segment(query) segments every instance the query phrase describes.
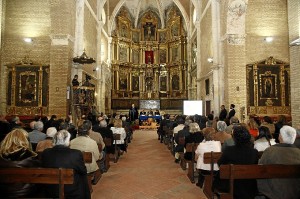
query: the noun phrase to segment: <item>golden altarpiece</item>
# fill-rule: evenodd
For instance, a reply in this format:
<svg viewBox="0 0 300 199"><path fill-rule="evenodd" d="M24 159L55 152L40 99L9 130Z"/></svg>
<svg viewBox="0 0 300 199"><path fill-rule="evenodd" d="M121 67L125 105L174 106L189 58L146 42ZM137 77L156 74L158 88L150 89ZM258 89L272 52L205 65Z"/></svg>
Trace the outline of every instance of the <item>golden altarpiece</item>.
<svg viewBox="0 0 300 199"><path fill-rule="evenodd" d="M156 12L150 9L140 15L138 22L137 28L133 28L133 20L126 8L122 8L116 20L116 28L113 34L112 46L112 109L128 109L132 103L138 105L140 100L160 100L160 109L181 109L183 100L187 99L186 80L187 82L187 64L186 35L182 23L182 17L175 6L168 9L166 16L165 24L167 24L166 28L161 28L161 20Z"/></svg>
<svg viewBox="0 0 300 199"><path fill-rule="evenodd" d="M7 67L8 71L7 88L7 115L39 115L48 114L49 92L49 66L45 65L37 64L30 62L26 62L26 63L22 61L21 63L8 65Z"/></svg>
<svg viewBox="0 0 300 199"><path fill-rule="evenodd" d="M247 85L248 107L248 113L251 115L265 116L263 115L275 116L281 114L288 116L292 115L291 114L290 100L291 98L290 83L290 68L289 64L271 57L261 61L259 61L253 64L247 64Z"/></svg>

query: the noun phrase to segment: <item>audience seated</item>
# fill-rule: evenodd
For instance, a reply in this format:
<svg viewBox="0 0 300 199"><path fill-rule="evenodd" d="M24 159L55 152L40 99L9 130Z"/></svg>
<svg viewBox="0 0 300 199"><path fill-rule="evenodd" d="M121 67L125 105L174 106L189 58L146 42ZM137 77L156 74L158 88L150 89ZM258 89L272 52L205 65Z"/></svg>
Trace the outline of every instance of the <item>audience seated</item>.
<svg viewBox="0 0 300 199"><path fill-rule="evenodd" d="M248 122L249 130L249 131L251 135L254 139L258 136L259 132L258 134L258 126L260 125L258 125L253 117L250 117Z"/></svg>
<svg viewBox="0 0 300 199"><path fill-rule="evenodd" d="M6 135L5 139L1 142L0 151L0 168L17 167L39 167L40 163L37 158L37 154L32 151L30 144L28 140L28 134L25 130L21 129L15 129ZM17 198L30 197L34 196L36 191L37 191L37 187L33 184L25 184L20 183L16 184L0 184L0 190L1 198Z"/></svg>
<svg viewBox="0 0 300 199"><path fill-rule="evenodd" d="M127 151L127 147L125 143L126 136L126 132L124 128L122 126L122 120L120 119L116 119L114 123L114 127L111 127L111 129L114 135L115 134L120 134L120 138L122 139L114 141L114 144L117 144L120 148L121 152L126 151Z"/></svg>
<svg viewBox="0 0 300 199"><path fill-rule="evenodd" d="M11 131L11 127L9 123L2 114L1 116L0 114L0 130L1 128L0 135L0 142L4 139L7 134Z"/></svg>
<svg viewBox="0 0 300 199"><path fill-rule="evenodd" d="M276 143L279 143L279 139L278 139L280 131L281 128L285 125L287 125L286 117L283 115L279 115L278 118L277 122L275 124L275 131L273 137L274 138Z"/></svg>
<svg viewBox="0 0 300 199"><path fill-rule="evenodd" d="M279 138L279 144L271 146L265 150L260 160L259 159L259 164L288 164L286 165L300 164L300 149L294 146L293 144L296 138L296 130L292 127L284 125L280 130ZM286 198L287 199L299 199L300 193L300 179L298 178L296 179L266 179L258 180L258 191L269 198L280 199Z"/></svg>
<svg viewBox="0 0 300 199"><path fill-rule="evenodd" d="M237 117L233 116L234 117L231 117L230 121L230 125L228 126L227 127L225 131L226 132L230 134L232 133L233 126L237 125L238 123L239 125L239 121Z"/></svg>
<svg viewBox="0 0 300 199"><path fill-rule="evenodd" d="M179 155L180 157L179 153L177 153L180 149L180 147L176 149L176 148L178 144L179 137L177 137L178 132L184 128L185 127L184 122L185 124L185 120L184 116L177 116L176 119L176 121L178 125L175 127L174 128L173 133L173 137L177 139L177 143L176 141L176 139L174 143L175 153L175 163L179 163L180 162ZM182 148L183 150L183 145Z"/></svg>
<svg viewBox="0 0 300 199"><path fill-rule="evenodd" d="M99 121L99 125L94 125L92 129L96 132L100 133L103 139L108 138L112 139L111 140L111 146L105 146L105 150L106 154L111 153L109 154L114 153L113 140L113 133L111 129L107 126L107 123L105 119L101 118L99 118L100 122Z"/></svg>
<svg viewBox="0 0 300 199"><path fill-rule="evenodd" d="M262 122L260 126L264 126L268 128L270 132L272 137L273 137L273 136L275 132L275 124L274 126L272 118L268 116L264 116Z"/></svg>
<svg viewBox="0 0 300 199"><path fill-rule="evenodd" d="M235 126L233 129L233 137L235 144L234 146L230 146L226 147L222 154L222 155L218 161L218 165L227 164L258 164L258 150L254 149L251 143L251 136L249 132L246 127L242 126ZM253 199L257 194L257 187L256 180L236 180L234 184L234 198ZM229 186L228 180L220 180L219 176L217 175L214 181L214 188L215 188L221 191L228 192Z"/></svg>
<svg viewBox="0 0 300 199"><path fill-rule="evenodd" d="M213 138L215 131L213 128L207 128L203 130L204 140L204 141L200 143L195 151L197 162L197 167L195 167L199 170L198 183L196 183L196 185L202 188L204 180L204 175L208 175L210 170L210 164L204 164L203 161L203 157L205 152L210 152L212 151L217 152L221 152L221 145L220 141L214 141ZM219 170L217 164L215 164L214 167L217 170Z"/></svg>
<svg viewBox="0 0 300 199"><path fill-rule="evenodd" d="M61 130L56 133L53 139L54 147L50 148L44 150L41 157L42 162L42 166L48 168L67 168L74 169L74 183L70 185L65 185L65 198L87 199L91 198L90 192L87 180L87 170L84 163L83 156L81 151L69 148L70 138L70 133L65 130ZM46 185L46 196L53 198L58 198L58 185Z"/></svg>
<svg viewBox="0 0 300 199"><path fill-rule="evenodd" d="M194 122L189 124L189 133L185 138L185 146L189 143L201 143L203 141L204 137L202 133L198 124ZM187 160L192 160L192 156L191 152L185 152L184 157Z"/></svg>
<svg viewBox="0 0 300 199"><path fill-rule="evenodd" d="M46 136L47 136L45 140L39 141L38 143L35 151L37 152L41 152L45 150L47 148L52 148L53 146L53 139L54 135L58 132L57 131L55 127L52 127L48 128L46 132Z"/></svg>
<svg viewBox="0 0 300 199"><path fill-rule="evenodd" d="M98 145L97 145L96 141L95 141L89 137L89 132L91 128L91 122L87 120L86 120L79 126L78 127L78 137L77 137L71 141L70 148L72 149L76 149L82 151L88 152L92 152L93 156L92 157L92 163L89 163L85 164L87 169L87 173L91 173L94 172L99 169L99 168L96 162L97 160L102 159L102 157L103 155L99 153Z"/></svg>
<svg viewBox="0 0 300 199"><path fill-rule="evenodd" d="M264 126L261 126L257 129L259 130L259 134L255 141L254 142L254 148L258 150L259 151L263 151L267 148L275 144L276 144L275 139L273 139L268 127Z"/></svg>
<svg viewBox="0 0 300 199"><path fill-rule="evenodd" d="M35 151L36 149L36 147L38 143L39 142L46 139L46 137L47 137L45 133L43 133L43 129L44 125L41 121L38 121L34 123L34 129L31 133L30 131L28 135L30 141L32 145L33 150Z"/></svg>
<svg viewBox="0 0 300 199"><path fill-rule="evenodd" d="M232 136L229 134L225 132L225 130L227 127L226 123L223 121L218 121L217 124L217 133L214 134L213 139L213 140L218 141L222 142L220 143L223 144L225 140L230 139Z"/></svg>

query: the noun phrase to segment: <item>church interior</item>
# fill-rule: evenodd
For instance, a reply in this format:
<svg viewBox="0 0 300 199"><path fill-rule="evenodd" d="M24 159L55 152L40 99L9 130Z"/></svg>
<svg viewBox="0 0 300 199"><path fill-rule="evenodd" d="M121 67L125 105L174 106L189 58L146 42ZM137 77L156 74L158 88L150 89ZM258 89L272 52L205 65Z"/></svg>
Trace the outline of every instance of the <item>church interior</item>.
<svg viewBox="0 0 300 199"><path fill-rule="evenodd" d="M128 109L134 104L139 108L141 100L159 100L159 108L163 113L183 114L183 101L188 100L202 100L203 116L210 113L219 114L221 104L228 109L230 104L235 104L236 115L242 122L251 115L263 116L268 115L275 118L279 115L286 115L295 124L299 124L299 86L297 79L299 68L299 4L297 0L267 2L263 1L229 0L224 1L214 0L195 1L191 0L127 0L123 1L115 0L61 1L49 0L41 2L33 1L1 0L1 86L0 113L4 115L57 115L62 118L69 114L76 118L94 109L105 114L121 113L128 114ZM78 83L73 87L72 80L76 74Z"/></svg>
<svg viewBox="0 0 300 199"><path fill-rule="evenodd" d="M300 130L300 85L299 81L300 67L300 0L106 0L0 0L0 49L0 121L5 117L8 121L17 116L25 122L31 121L38 116L54 116L58 118L73 118L74 125L90 114L99 117L121 115L140 114L136 119L148 118L146 112L150 113L151 118L161 121L164 114L175 116L187 115L184 106L187 101L202 102L196 105L188 105L191 111L200 110L198 115L219 117L223 106L228 110L233 106L236 118L242 123L246 123L251 117L261 120L268 115L275 123L283 114L290 126ZM177 157L170 143L157 136L158 122L150 127L137 128L128 153L121 156L119 151L107 158L121 157L118 164L110 163L110 171L104 174L100 182L93 187L92 198L206 198L212 196L194 185L194 163L183 170L176 163ZM113 138L115 146L119 139ZM130 188L122 186L127 183ZM193 144L192 153L196 149Z"/></svg>

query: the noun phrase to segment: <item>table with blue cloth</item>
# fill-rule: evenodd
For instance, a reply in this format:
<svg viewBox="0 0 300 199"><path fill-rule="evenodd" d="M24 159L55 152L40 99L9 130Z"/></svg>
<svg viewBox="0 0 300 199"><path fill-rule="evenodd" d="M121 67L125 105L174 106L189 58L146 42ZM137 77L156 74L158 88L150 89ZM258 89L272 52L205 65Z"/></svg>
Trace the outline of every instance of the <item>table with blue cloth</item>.
<svg viewBox="0 0 300 199"><path fill-rule="evenodd" d="M146 116L148 115L140 115L139 118L140 121L145 121L149 119L147 118L153 118L158 124L161 120L162 116L160 115Z"/></svg>

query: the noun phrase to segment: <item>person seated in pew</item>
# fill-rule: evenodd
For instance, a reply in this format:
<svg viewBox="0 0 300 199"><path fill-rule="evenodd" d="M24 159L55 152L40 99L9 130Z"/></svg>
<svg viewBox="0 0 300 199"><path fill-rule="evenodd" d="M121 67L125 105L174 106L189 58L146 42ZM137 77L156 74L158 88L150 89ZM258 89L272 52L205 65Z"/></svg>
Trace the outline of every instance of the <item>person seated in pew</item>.
<svg viewBox="0 0 300 199"><path fill-rule="evenodd" d="M1 142L0 151L0 168L8 168L13 167L11 168L24 167L39 167L40 163L37 157L37 155L33 150L32 152L31 146L28 140L28 133L24 129L20 129L16 128L7 134L3 141ZM37 187L33 184L28 184L19 183L15 184L0 184L0 198L16 198L33 197L37 191Z"/></svg>
<svg viewBox="0 0 300 199"><path fill-rule="evenodd" d="M57 133L57 131L55 127L49 127L46 132L46 134L47 136L45 140L39 141L36 148L36 152L40 153L44 151L47 148L52 148L53 146L53 138L56 133Z"/></svg>
<svg viewBox="0 0 300 199"><path fill-rule="evenodd" d="M223 121L218 121L217 124L217 131L214 135L213 140L220 141L222 145L225 141L226 140L231 138L233 137L229 134L225 132L226 127L227 129L227 124Z"/></svg>
<svg viewBox="0 0 300 199"><path fill-rule="evenodd" d="M204 129L203 130L203 134L204 138L203 142L200 143L195 151L195 156L196 154L195 160L197 160L197 164L196 168L199 170L198 181L196 184L198 186L202 188L203 186L204 181L205 177L204 175L209 175L210 173L210 168L211 170L210 164L204 164L203 159L204 153L213 151L216 152L221 152L221 145L220 141L217 141L213 140L213 135L215 134L215 130L212 128L206 128ZM217 164L214 164L215 171L219 170L219 168Z"/></svg>
<svg viewBox="0 0 300 199"><path fill-rule="evenodd" d="M120 134L120 140L118 140L114 141L114 144L117 144L120 149L120 151L122 155L123 151L126 151L127 153L127 147L125 143L126 136L126 132L124 128L122 126L122 120L120 119L116 119L114 122L114 127L111 127L111 129L114 135L115 134Z"/></svg>
<svg viewBox="0 0 300 199"><path fill-rule="evenodd" d="M96 132L101 134L101 135L103 139L108 138L112 139L111 140L111 142L110 146L105 146L105 150L106 154L110 154L114 153L113 140L113 133L109 126L108 128L107 122L104 118L100 117L98 118L99 122L99 125L94 125L92 129Z"/></svg>
<svg viewBox="0 0 300 199"><path fill-rule="evenodd" d="M91 129L91 122L87 120L86 120L79 126L78 127L78 135L75 139L71 140L70 144L70 148L72 149L76 149L82 151L88 152L92 152L92 163L86 164L85 165L87 169L87 173L91 173L97 171L99 168L96 162L97 161L102 159L103 158L103 154L99 152L98 146L95 140L91 139L89 136L89 132Z"/></svg>
<svg viewBox="0 0 300 199"><path fill-rule="evenodd" d="M185 138L185 148L188 143L201 143L204 139L204 137L200 128L198 124L194 122L193 122L189 124L189 133ZM190 152L185 152L184 155L184 159L188 160L192 160L192 155L194 155Z"/></svg>
<svg viewBox="0 0 300 199"><path fill-rule="evenodd" d="M275 139L273 139L271 134L267 126L261 126L258 128L259 134L255 141L254 142L254 148L258 150L259 151L263 151L267 148L271 146L276 144Z"/></svg>
<svg viewBox="0 0 300 199"><path fill-rule="evenodd" d="M92 129L92 122L88 120L85 121L88 129L90 129L88 133L89 137L95 141L96 141L97 145L100 144L102 148L102 150L100 154L99 161L98 159L99 163L98 161L100 167L101 173L106 172L105 163L105 158L106 154L104 150L105 146L105 144L102 137L100 133L94 132Z"/></svg>
<svg viewBox="0 0 300 199"><path fill-rule="evenodd" d="M90 199L91 197L87 179L87 171L86 167L84 163L82 152L78 150L69 148L70 142L70 138L71 136L69 132L65 130L60 130L54 135L53 141L54 147L45 149L41 154L41 158L42 166L46 168L69 168L74 170L74 183L70 185L65 185L64 194L65 192L65 198ZM53 198L58 198L59 193L58 189L58 185L46 185L46 197Z"/></svg>
<svg viewBox="0 0 300 199"><path fill-rule="evenodd" d="M251 136L248 130L245 126L239 125L233 127L233 137L235 145L226 147L222 154L222 155L218 161L218 165L227 164L238 164L242 165L257 164L258 162L258 151L253 148L251 141ZM255 179L253 180L235 180L234 185L234 198L249 199L253 199L257 194L257 184ZM229 181L220 179L219 175L216 175L213 184L213 189L217 189L218 191L225 192L229 192Z"/></svg>
<svg viewBox="0 0 300 199"><path fill-rule="evenodd" d="M280 129L279 137L278 138L280 143L275 145L271 146L264 151L260 160L259 159L259 164L267 165L270 164L274 164L295 165L300 164L300 149L293 145L296 138L296 130L292 127L285 125ZM273 199L299 199L300 195L300 178L295 179L261 179L257 180L258 187L259 193Z"/></svg>

